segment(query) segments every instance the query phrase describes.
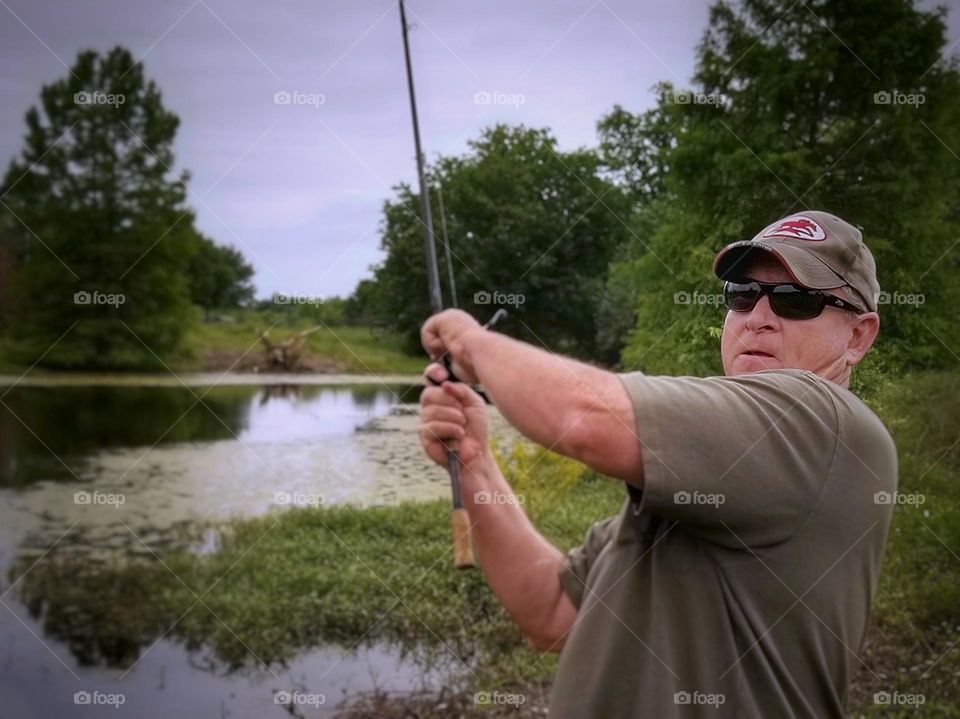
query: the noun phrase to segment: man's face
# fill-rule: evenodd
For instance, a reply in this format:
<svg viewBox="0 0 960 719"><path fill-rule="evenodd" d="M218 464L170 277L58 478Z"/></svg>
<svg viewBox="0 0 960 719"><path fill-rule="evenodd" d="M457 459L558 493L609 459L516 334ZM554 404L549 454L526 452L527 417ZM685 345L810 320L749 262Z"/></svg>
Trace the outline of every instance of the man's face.
<svg viewBox="0 0 960 719"><path fill-rule="evenodd" d="M772 311L768 296L763 296L750 312L727 311L720 345L725 375L732 376L768 369L792 368L809 370L826 378L846 385L852 368L869 349L878 328L878 316L874 313L857 316L839 308L826 307L819 317L805 320L782 319ZM783 265L772 256L755 252L749 259L745 276L752 280L771 283L792 283L792 279Z"/></svg>

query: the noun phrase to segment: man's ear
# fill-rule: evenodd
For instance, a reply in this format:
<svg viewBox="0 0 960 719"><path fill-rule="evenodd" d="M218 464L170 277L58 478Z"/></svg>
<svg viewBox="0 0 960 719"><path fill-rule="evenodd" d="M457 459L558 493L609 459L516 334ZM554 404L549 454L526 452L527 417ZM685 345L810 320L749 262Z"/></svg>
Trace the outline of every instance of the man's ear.
<svg viewBox="0 0 960 719"><path fill-rule="evenodd" d="M846 364L851 367L857 365L867 353L872 346L879 332L880 322L879 315L875 312L868 312L857 316L852 326L852 332L846 353Z"/></svg>

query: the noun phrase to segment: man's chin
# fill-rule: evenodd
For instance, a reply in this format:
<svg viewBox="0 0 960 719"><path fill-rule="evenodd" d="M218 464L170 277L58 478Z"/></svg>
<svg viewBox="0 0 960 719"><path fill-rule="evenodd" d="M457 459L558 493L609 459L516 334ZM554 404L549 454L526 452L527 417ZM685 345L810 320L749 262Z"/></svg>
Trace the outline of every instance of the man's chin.
<svg viewBox="0 0 960 719"><path fill-rule="evenodd" d="M734 359L731 375L745 374L764 370L777 369L781 369L783 366L779 359L773 356L769 355L740 354Z"/></svg>

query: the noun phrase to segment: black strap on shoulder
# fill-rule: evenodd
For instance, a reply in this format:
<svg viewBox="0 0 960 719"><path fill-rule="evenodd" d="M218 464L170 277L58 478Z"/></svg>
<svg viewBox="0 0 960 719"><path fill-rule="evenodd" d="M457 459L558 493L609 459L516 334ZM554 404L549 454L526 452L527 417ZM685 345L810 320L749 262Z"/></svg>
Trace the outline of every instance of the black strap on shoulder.
<svg viewBox="0 0 960 719"><path fill-rule="evenodd" d="M625 482L628 493L630 499L631 511L632 516L635 517L639 516L643 494L643 490L638 488L631 484Z"/></svg>
<svg viewBox="0 0 960 719"><path fill-rule="evenodd" d="M627 490L630 502L630 510L628 520L633 527L638 540L642 545L652 542L663 520L659 515L650 515L645 522L641 510L642 506L643 490L626 482Z"/></svg>
<svg viewBox="0 0 960 719"><path fill-rule="evenodd" d="M636 535L637 541L642 545L645 541L645 532L641 522L641 505L643 494L642 490L626 482L626 486L629 497L629 515L627 519L630 523Z"/></svg>

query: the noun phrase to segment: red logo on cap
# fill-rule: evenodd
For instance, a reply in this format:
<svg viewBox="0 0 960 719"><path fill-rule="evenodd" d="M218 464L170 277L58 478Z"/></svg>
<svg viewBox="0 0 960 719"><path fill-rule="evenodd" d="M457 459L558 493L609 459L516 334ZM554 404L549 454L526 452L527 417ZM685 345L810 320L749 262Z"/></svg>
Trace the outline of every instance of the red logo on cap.
<svg viewBox="0 0 960 719"><path fill-rule="evenodd" d="M776 224L770 229L764 233L763 238L778 237L785 237L811 241L818 241L826 239L826 234L823 228L815 221L805 216L798 215L786 219Z"/></svg>

